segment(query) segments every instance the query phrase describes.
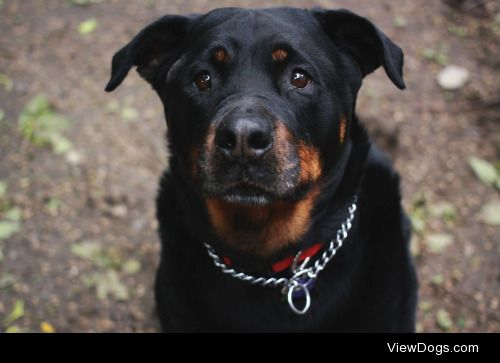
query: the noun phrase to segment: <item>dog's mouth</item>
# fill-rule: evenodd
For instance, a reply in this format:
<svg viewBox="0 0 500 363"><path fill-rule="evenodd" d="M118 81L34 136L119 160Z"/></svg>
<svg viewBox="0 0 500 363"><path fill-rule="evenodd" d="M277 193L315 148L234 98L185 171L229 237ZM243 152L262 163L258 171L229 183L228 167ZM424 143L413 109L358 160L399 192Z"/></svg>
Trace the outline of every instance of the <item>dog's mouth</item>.
<svg viewBox="0 0 500 363"><path fill-rule="evenodd" d="M235 204L245 206L264 206L269 204L273 202L276 198L271 192L267 191L263 188L251 184L245 183L240 183L235 185L230 186L219 193L218 194L218 198L227 203Z"/></svg>

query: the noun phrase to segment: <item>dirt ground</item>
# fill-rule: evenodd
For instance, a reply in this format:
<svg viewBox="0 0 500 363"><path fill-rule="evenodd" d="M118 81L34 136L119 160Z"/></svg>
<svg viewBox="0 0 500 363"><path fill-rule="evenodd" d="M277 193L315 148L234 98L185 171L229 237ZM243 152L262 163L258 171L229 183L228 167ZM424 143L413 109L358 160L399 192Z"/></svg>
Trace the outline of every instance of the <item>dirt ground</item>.
<svg viewBox="0 0 500 363"><path fill-rule="evenodd" d="M407 91L396 90L380 70L367 78L358 101L358 114L379 144L391 154L402 177L404 203L416 226L412 244L421 284L417 331L500 332L500 227L483 223L479 214L485 204L499 201L498 189L479 180L468 163L471 155L497 165L500 158L500 8L497 1L463 0L425 1L404 0L274 1L125 1L7 0L0 1L0 179L0 221L15 226L0 236L0 331L59 332L93 331L98 332L153 332L159 329L154 313L152 288L159 249L154 212L154 200L159 176L166 166L165 128L160 101L134 71L117 91L109 95L102 91L109 77L111 56L141 28L162 14L203 12L219 6L250 6L347 7L372 20L404 49ZM60 132L71 144L58 152L38 144L20 129L20 114L26 114L26 105L39 93L50 102L49 110L35 111L52 117L64 115L70 127ZM443 91L436 81L437 74L449 63L469 69L471 79L457 91ZM58 146L61 142L51 137L48 145Z"/></svg>

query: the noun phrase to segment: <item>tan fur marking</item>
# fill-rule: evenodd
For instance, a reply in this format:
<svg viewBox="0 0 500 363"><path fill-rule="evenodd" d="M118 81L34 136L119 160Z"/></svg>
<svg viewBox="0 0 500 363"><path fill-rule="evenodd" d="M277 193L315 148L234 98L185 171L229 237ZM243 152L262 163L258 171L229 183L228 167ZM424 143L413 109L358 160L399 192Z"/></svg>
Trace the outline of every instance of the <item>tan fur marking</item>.
<svg viewBox="0 0 500 363"><path fill-rule="evenodd" d="M339 136L340 144L343 144L345 138L346 128L346 122L345 118L341 118L340 120L339 131Z"/></svg>
<svg viewBox="0 0 500 363"><path fill-rule="evenodd" d="M301 142L298 147L298 152L300 160L300 184L304 184L310 182L315 182L321 176L322 170L319 154L318 150L311 146L305 144Z"/></svg>
<svg viewBox="0 0 500 363"><path fill-rule="evenodd" d="M272 60L275 62L280 63L285 61L288 57L288 52L282 49L277 49L272 52Z"/></svg>
<svg viewBox="0 0 500 363"><path fill-rule="evenodd" d="M207 208L212 224L220 238L233 247L247 253L262 257L270 256L288 245L297 241L306 233L310 225L310 218L314 203L319 193L319 188L313 188L304 199L296 203L286 202L276 202L269 206L240 206L231 204L215 199L207 199ZM235 218L247 221L254 228L249 234L239 229L237 224L233 223Z"/></svg>
<svg viewBox="0 0 500 363"><path fill-rule="evenodd" d="M227 53L224 49L219 49L215 51L213 56L216 61L222 63L227 62L229 59L229 57Z"/></svg>

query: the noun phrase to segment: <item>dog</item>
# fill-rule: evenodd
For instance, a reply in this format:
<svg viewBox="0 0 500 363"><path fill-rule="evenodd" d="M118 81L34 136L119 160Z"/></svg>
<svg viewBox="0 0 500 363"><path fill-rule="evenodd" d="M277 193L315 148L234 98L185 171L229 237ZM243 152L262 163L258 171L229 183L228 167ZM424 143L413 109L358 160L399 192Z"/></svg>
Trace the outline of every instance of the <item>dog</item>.
<svg viewBox="0 0 500 363"><path fill-rule="evenodd" d="M409 250L410 224L401 205L399 178L387 156L371 141L355 114L356 98L364 77L381 66L396 88L404 89L402 50L368 20L347 10L279 8L261 9L222 8L203 15L167 15L146 27L113 56L111 78L105 89L109 92L119 86L133 66L157 93L164 105L171 165L161 178L157 200L157 214L162 250L155 286L156 305L163 332L414 332L417 296L417 277Z"/></svg>

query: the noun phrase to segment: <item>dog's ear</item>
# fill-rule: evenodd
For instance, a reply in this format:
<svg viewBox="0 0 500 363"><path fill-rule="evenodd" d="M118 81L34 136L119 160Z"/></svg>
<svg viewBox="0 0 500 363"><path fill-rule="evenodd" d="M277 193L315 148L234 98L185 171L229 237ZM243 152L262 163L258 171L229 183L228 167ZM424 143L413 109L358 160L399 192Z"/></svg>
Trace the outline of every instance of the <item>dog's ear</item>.
<svg viewBox="0 0 500 363"><path fill-rule="evenodd" d="M381 31L368 20L347 10L333 10L313 9L312 13L332 41L339 47L347 52L352 57L359 67L363 77L372 72L382 65L387 75L394 84L400 89L405 89L405 84L403 78L403 51L395 44Z"/></svg>
<svg viewBox="0 0 500 363"><path fill-rule="evenodd" d="M165 60L169 59L171 64L180 56L181 46L190 26L197 16L166 15L148 26L141 31L124 47L114 54L112 61L112 65L111 78L105 89L107 92L111 92L120 85L125 78L132 67L137 65L137 70L140 75L152 84L157 67Z"/></svg>

